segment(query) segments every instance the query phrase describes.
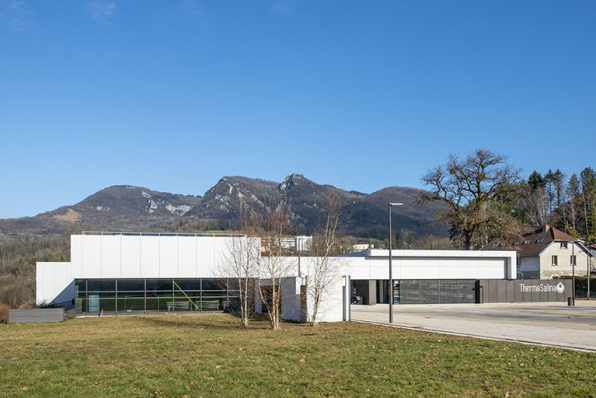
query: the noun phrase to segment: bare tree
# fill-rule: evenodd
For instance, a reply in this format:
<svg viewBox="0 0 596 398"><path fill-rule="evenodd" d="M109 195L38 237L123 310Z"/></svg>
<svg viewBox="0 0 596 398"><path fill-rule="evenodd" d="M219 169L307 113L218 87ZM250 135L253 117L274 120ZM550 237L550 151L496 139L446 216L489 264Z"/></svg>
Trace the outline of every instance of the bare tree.
<svg viewBox="0 0 596 398"><path fill-rule="evenodd" d="M274 331L280 329L282 296L284 285L289 277L293 274L295 270L294 263L291 258L284 256L284 240L292 231L289 215L289 206L284 202L278 203L271 203L267 206L267 210L262 220L262 230L264 246L257 271L258 282L257 280L258 291L262 306L265 307L269 316L271 327Z"/></svg>
<svg viewBox="0 0 596 398"><path fill-rule="evenodd" d="M566 224L565 233L574 233L574 236L577 235L579 214L580 214L581 192L581 184L577 174L574 173L570 178L567 187L567 193L569 200L566 205L566 210L568 213L571 224L571 230Z"/></svg>
<svg viewBox="0 0 596 398"><path fill-rule="evenodd" d="M307 287L306 289L308 297L312 303L312 314L310 318L310 325L314 327L319 321L319 312L321 309L321 303L328 294L331 286L338 281L341 258L331 257L340 252L340 245L337 239L337 233L342 228L345 223L347 216L344 205L344 195L340 190L330 189L326 195L326 219L318 233L313 236L313 241L311 251L314 258L307 271Z"/></svg>
<svg viewBox="0 0 596 398"><path fill-rule="evenodd" d="M414 248L418 250L454 250L453 244L448 238L439 236L431 235L426 235L416 239L415 243Z"/></svg>
<svg viewBox="0 0 596 398"><path fill-rule="evenodd" d="M523 184L521 187L521 191L520 204L525 216L529 218L530 223L533 225L544 225L549 223L550 205L548 196L543 187L539 186L534 188L529 184Z"/></svg>
<svg viewBox="0 0 596 398"><path fill-rule="evenodd" d="M422 178L423 182L431 188L431 192L422 194L418 199L422 203L437 201L446 203L446 209L439 214L439 221L451 223L451 237L456 242L460 241L462 246L469 250L479 243L489 235L501 236L511 234L512 227L516 225L516 221L503 205L502 198L507 198L517 192L518 172L505 162L505 158L490 151L478 150L463 159L455 155L449 155L447 164L431 170Z"/></svg>
<svg viewBox="0 0 596 398"><path fill-rule="evenodd" d="M261 240L258 234L258 230L260 223L258 215L251 213L248 208L244 208L239 219L238 218L236 229L243 234L243 236L233 237L228 241L226 250L223 258L224 262L218 266L222 276L233 280L236 285L234 290L238 291L239 306L240 312L241 324L244 328L248 327L249 319L250 315L254 309L253 307L255 290L254 289L254 281L257 275L261 246Z"/></svg>

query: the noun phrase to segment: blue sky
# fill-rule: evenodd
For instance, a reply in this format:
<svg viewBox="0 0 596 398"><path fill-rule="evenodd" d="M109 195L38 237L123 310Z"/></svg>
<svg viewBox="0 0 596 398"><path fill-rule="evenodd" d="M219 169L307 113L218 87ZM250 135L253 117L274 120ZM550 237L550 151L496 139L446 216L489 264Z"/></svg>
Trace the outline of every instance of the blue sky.
<svg viewBox="0 0 596 398"><path fill-rule="evenodd" d="M390 185L422 187L420 177L430 168L444 162L450 153L464 154L483 147L504 155L525 174L557 167L569 174L595 165L596 87L596 2L590 1L274 1L144 1L54 1L0 0L0 152L3 166L0 175L0 218L32 215L77 202L96 191L114 184L131 184L168 192L201 195L224 175L242 175L277 181L296 171L317 182L369 193Z"/></svg>

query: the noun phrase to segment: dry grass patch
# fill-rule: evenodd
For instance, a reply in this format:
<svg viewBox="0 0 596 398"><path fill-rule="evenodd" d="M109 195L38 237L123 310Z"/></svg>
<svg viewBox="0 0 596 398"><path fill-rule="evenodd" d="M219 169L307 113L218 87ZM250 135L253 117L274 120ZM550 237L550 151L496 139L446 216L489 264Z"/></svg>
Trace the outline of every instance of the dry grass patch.
<svg viewBox="0 0 596 398"><path fill-rule="evenodd" d="M174 397L245 396L503 396L595 396L592 371L596 365L596 355L556 349L433 334L358 323L322 324L316 329L297 324L285 324L281 332L268 331L266 322L254 322L249 330L239 329L237 319L228 315L154 315L74 319L57 324L0 325L0 395L14 396L22 394L33 396L170 396Z"/></svg>

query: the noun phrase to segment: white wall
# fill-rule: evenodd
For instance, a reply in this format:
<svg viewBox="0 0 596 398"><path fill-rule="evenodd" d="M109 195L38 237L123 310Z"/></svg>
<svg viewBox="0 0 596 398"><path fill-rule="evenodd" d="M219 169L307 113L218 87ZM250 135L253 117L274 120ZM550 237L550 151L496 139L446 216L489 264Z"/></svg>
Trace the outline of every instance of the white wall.
<svg viewBox="0 0 596 398"><path fill-rule="evenodd" d="M48 262L44 263L38 262L36 265L36 302L38 305L43 304L48 304L53 302L58 303L68 301L74 299L74 281L71 275L71 263L66 263Z"/></svg>
<svg viewBox="0 0 596 398"><path fill-rule="evenodd" d="M129 235L71 235L71 250L72 278L177 278L218 277L217 270L218 263L227 249L230 237L160 235L162 236L147 235L139 236Z"/></svg>
<svg viewBox="0 0 596 398"><path fill-rule="evenodd" d="M343 276L337 275L327 287L324 290L319 306L317 314L317 320L320 322L338 322L344 320L344 312L347 306L349 309L349 301L345 304L344 290L346 278ZM307 321L311 322L314 311L314 299L312 285L307 283ZM349 287L346 291L347 298L350 297Z"/></svg>
<svg viewBox="0 0 596 398"><path fill-rule="evenodd" d="M572 276L574 271L571 260L572 255L576 255L576 263L575 272L576 276L586 276L588 272L589 255L581 249L579 245L571 242L562 242L567 244L567 248L561 248L561 241L554 241L544 249L539 256L540 260L540 279L552 279L553 277L568 276ZM554 266L552 263L552 256L557 256L558 260L558 265Z"/></svg>
<svg viewBox="0 0 596 398"><path fill-rule="evenodd" d="M290 320L298 322L301 320L300 291L301 285L301 278L293 277L288 277L283 279L281 291L281 305L282 309L281 314L281 318L285 320ZM259 293L259 289L257 289L255 293L255 312L267 314L267 308L263 305L261 297ZM272 286L272 280L263 279L259 282L261 286Z"/></svg>
<svg viewBox="0 0 596 398"><path fill-rule="evenodd" d="M503 251L498 252L478 251L440 251L394 250L392 254L392 271L394 279L516 279L516 271L515 252ZM389 261L388 250L370 250L364 252L356 253L341 257L348 260L345 274L350 275L351 279L356 280L374 279L385 280L389 279L389 273L388 269Z"/></svg>

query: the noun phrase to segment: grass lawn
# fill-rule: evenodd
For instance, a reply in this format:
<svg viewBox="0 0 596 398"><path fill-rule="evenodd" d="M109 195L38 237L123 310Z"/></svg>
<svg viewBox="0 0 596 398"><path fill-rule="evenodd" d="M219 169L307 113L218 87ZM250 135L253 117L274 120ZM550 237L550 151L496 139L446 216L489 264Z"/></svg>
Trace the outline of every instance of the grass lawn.
<svg viewBox="0 0 596 398"><path fill-rule="evenodd" d="M281 332L268 331L266 322L253 322L249 331L237 328L238 320L230 315L195 315L162 315L72 319L58 324L0 324L0 396L79 397L104 396L230 397L263 396L369 396L553 396L596 396L596 354L419 332L352 322L321 325L315 329L299 324L284 324Z"/></svg>

